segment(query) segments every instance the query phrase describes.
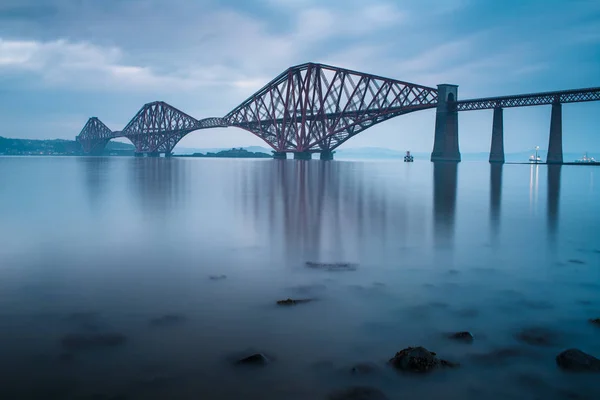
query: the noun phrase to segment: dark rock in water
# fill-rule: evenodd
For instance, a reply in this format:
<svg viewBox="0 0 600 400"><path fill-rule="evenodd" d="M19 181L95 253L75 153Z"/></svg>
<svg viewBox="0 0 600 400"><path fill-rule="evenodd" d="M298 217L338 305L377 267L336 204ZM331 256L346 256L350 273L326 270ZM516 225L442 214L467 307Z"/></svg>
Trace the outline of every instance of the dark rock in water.
<svg viewBox="0 0 600 400"><path fill-rule="evenodd" d="M236 362L236 364L241 365L266 365L270 363L271 361L267 356L262 353L256 353L241 359Z"/></svg>
<svg viewBox="0 0 600 400"><path fill-rule="evenodd" d="M572 259L568 260L569 263L576 264L585 264L585 261L584 261L577 259Z"/></svg>
<svg viewBox="0 0 600 400"><path fill-rule="evenodd" d="M371 387L353 387L341 390L331 393L328 397L329 400L387 400L389 399L383 392L378 389Z"/></svg>
<svg viewBox="0 0 600 400"><path fill-rule="evenodd" d="M168 314L163 316L151 319L148 323L152 326L159 327L172 326L177 325L185 321L186 319L184 316L175 314Z"/></svg>
<svg viewBox="0 0 600 400"><path fill-rule="evenodd" d="M448 337L451 339L453 339L461 341L470 343L473 342L474 338L472 334L470 332L466 331L461 331L463 332L458 332L450 334Z"/></svg>
<svg viewBox="0 0 600 400"><path fill-rule="evenodd" d="M590 323L595 325L600 326L600 318L596 318L594 319L590 319L589 321Z"/></svg>
<svg viewBox="0 0 600 400"><path fill-rule="evenodd" d="M293 299L289 298L285 300L278 300L277 303L279 305L295 305L299 304L306 303L313 301L313 299Z"/></svg>
<svg viewBox="0 0 600 400"><path fill-rule="evenodd" d="M600 372L600 359L585 353L583 351L576 349L567 349L556 356L556 364L563 369L571 371L581 371L579 372L587 371Z"/></svg>
<svg viewBox="0 0 600 400"><path fill-rule="evenodd" d="M459 365L437 358L435 353L429 351L423 347L419 346L420 347L409 347L398 352L396 354L393 358L388 361L396 368L404 371L419 372L427 372L441 366L450 366L454 367Z"/></svg>
<svg viewBox="0 0 600 400"><path fill-rule="evenodd" d="M516 335L517 339L526 343L530 345L539 346L554 346L558 344L560 337L558 333L548 329L540 327L526 328Z"/></svg>
<svg viewBox="0 0 600 400"><path fill-rule="evenodd" d="M213 275L209 276L209 279L214 280L223 280L227 278L227 276L225 275Z"/></svg>
<svg viewBox="0 0 600 400"><path fill-rule="evenodd" d="M352 271L357 269L357 265L352 263L330 263L310 262L306 262L306 266L317 269L322 269L330 271Z"/></svg>
<svg viewBox="0 0 600 400"><path fill-rule="evenodd" d="M379 369L377 365L373 363L367 362L363 362L361 363L355 364L350 370L352 374L359 375L364 375L376 373Z"/></svg>
<svg viewBox="0 0 600 400"><path fill-rule="evenodd" d="M486 353L479 354L475 354L471 355L474 361L482 364L491 365L500 365L504 364L509 361L520 358L536 358L537 354L529 350L523 348L515 347L509 348L502 348L496 349Z"/></svg>
<svg viewBox="0 0 600 400"><path fill-rule="evenodd" d="M102 334L71 334L65 335L61 340L62 347L72 350L82 350L94 348L113 347L124 344L127 338L123 335L118 333L104 333Z"/></svg>

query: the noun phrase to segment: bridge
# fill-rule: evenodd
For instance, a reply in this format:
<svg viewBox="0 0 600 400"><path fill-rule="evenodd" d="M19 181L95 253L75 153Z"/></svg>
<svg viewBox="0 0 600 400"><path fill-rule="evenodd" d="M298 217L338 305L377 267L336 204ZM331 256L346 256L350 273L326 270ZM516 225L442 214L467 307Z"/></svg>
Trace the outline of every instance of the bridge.
<svg viewBox="0 0 600 400"><path fill-rule="evenodd" d="M600 101L600 87L592 88L465 100L458 100L458 85L440 84L435 88L317 63L306 63L289 68L224 116L198 120L166 103L158 101L144 105L122 131L112 131L96 117L90 118L76 138L86 154L100 154L110 139L125 137L134 144L136 156L170 156L177 143L189 133L200 129L235 127L246 130L265 141L273 149L274 159L285 159L288 153L293 153L295 159L311 159L313 153L319 153L322 160L331 160L337 147L366 129L394 117L421 110L436 108L435 135L431 161L457 162L461 160L458 137L458 112L488 109L494 109L490 157L489 162L504 163L503 108L542 105L552 105L547 163L562 163L562 103Z"/></svg>

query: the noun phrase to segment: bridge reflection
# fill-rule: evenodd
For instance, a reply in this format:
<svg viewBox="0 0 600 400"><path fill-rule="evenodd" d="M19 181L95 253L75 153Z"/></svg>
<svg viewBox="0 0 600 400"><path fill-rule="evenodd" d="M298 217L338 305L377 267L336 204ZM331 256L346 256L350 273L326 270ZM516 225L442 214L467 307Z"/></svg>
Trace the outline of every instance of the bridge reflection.
<svg viewBox="0 0 600 400"><path fill-rule="evenodd" d="M455 227L457 189L458 167L457 163L433 163L433 191L434 227L435 243L436 247L448 248L452 247Z"/></svg>

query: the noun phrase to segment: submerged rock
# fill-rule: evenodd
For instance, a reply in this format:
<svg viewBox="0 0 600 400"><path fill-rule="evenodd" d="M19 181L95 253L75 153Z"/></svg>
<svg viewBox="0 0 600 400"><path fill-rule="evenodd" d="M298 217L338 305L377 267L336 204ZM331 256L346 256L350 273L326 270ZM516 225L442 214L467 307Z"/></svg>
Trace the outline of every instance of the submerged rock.
<svg viewBox="0 0 600 400"><path fill-rule="evenodd" d="M365 386L358 386L336 391L330 394L328 397L329 400L388 400L388 397L380 390L376 388Z"/></svg>
<svg viewBox="0 0 600 400"><path fill-rule="evenodd" d="M357 265L352 263L332 263L310 262L306 262L306 266L311 268L328 270L329 271L352 271L357 269Z"/></svg>
<svg viewBox="0 0 600 400"><path fill-rule="evenodd" d="M516 335L517 339L530 345L539 346L553 346L558 344L560 336L557 332L544 328L540 327L534 327L532 328L528 328L523 330Z"/></svg>
<svg viewBox="0 0 600 400"><path fill-rule="evenodd" d="M589 321L590 323L595 325L600 326L600 318L596 318L594 319L589 319Z"/></svg>
<svg viewBox="0 0 600 400"><path fill-rule="evenodd" d="M583 351L576 349L568 349L557 355L556 360L557 365L563 369L571 371L587 371L600 372L600 359L585 353Z"/></svg>
<svg viewBox="0 0 600 400"><path fill-rule="evenodd" d="M574 264L585 264L585 261L578 259L569 259L568 262Z"/></svg>
<svg viewBox="0 0 600 400"><path fill-rule="evenodd" d="M361 363L355 364L350 370L352 374L359 375L366 375L376 373L379 369L379 368L376 364L369 362L363 362Z"/></svg>
<svg viewBox="0 0 600 400"><path fill-rule="evenodd" d="M271 359L266 356L265 354L261 353L256 353L249 356L243 358L237 361L236 364L241 365L266 365L270 363Z"/></svg>
<svg viewBox="0 0 600 400"><path fill-rule="evenodd" d="M160 327L171 326L179 324L185 321L186 319L184 316L175 314L167 314L160 317L154 318L149 321L150 326Z"/></svg>
<svg viewBox="0 0 600 400"><path fill-rule="evenodd" d="M390 364L396 368L404 371L417 372L427 372L441 366L456 367L460 365L445 360L441 360L437 357L435 352L430 352L425 348L420 346L418 347L409 347L397 352L395 356L389 360Z"/></svg>
<svg viewBox="0 0 600 400"><path fill-rule="evenodd" d="M118 333L84 334L78 334L71 334L65 335L61 340L62 347L72 350L83 350L92 348L113 347L124 344L127 338L123 335Z"/></svg>
<svg viewBox="0 0 600 400"><path fill-rule="evenodd" d="M470 332L466 331L463 331L459 332L453 333L448 336L451 339L453 339L469 343L473 342L474 338L472 334Z"/></svg>
<svg viewBox="0 0 600 400"><path fill-rule="evenodd" d="M517 347L510 347L506 348L498 348L486 353L472 354L471 356L475 362L488 365L502 365L512 360L523 358L537 358L537 354L528 349Z"/></svg>
<svg viewBox="0 0 600 400"><path fill-rule="evenodd" d="M287 298L289 299L282 300L278 300L277 303L279 305L295 305L299 304L306 303L313 301L315 299L295 299Z"/></svg>

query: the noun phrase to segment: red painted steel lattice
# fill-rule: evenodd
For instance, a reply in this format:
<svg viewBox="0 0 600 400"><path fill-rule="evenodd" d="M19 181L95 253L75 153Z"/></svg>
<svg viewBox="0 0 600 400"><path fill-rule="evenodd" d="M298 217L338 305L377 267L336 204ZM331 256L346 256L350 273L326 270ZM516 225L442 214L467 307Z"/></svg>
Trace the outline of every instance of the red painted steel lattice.
<svg viewBox="0 0 600 400"><path fill-rule="evenodd" d="M462 111L477 110L499 108L549 105L555 103L568 103L577 102L600 101L600 88L589 88L587 89L580 89L529 94L518 95L475 99L462 100L455 103L457 111Z"/></svg>
<svg viewBox="0 0 600 400"><path fill-rule="evenodd" d="M374 125L396 116L414 111L435 107L437 103L437 90L433 88L329 66L320 64L309 63L290 68L272 81L224 117L228 125L242 128L251 132L264 140L274 149L279 152L328 151L334 149L353 136Z"/></svg>
<svg viewBox="0 0 600 400"><path fill-rule="evenodd" d="M108 141L114 137L113 132L96 117L91 117L89 119L76 139L82 146L85 153L89 153L103 149Z"/></svg>

